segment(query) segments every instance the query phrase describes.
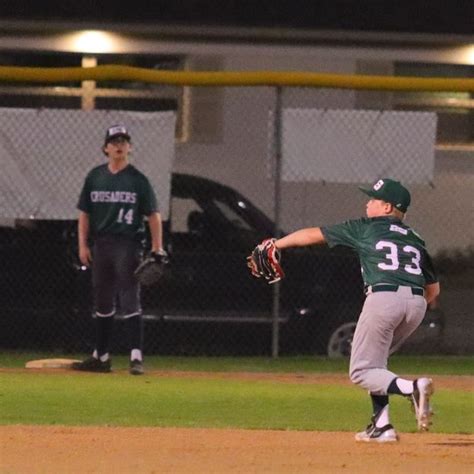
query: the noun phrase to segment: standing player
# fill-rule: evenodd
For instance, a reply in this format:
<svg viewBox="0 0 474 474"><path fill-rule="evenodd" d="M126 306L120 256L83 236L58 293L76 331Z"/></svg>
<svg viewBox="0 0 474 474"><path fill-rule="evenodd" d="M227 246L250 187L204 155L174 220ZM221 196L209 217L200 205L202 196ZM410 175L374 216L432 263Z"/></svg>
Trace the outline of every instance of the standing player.
<svg viewBox="0 0 474 474"><path fill-rule="evenodd" d="M91 357L81 362L73 363L73 369L94 372L111 372L111 361L109 355L109 348L117 302L126 320L130 337L130 373L134 375L143 374L143 326L139 286L133 274L139 263L142 251L141 246L145 230L143 218L147 216L151 238L151 250L158 259L166 254L163 249L162 240L162 225L154 191L147 177L129 163L129 153L131 149L130 135L124 125L115 125L107 129L103 151L108 158L108 163L93 168L87 175L80 196L78 205L79 213L78 229L79 245L79 257L83 265L92 266L92 279L94 295L96 334L95 348Z"/></svg>
<svg viewBox="0 0 474 474"><path fill-rule="evenodd" d="M387 369L389 355L396 351L420 324L425 314L427 305L439 294L440 288L437 277L424 242L415 231L402 222L411 200L408 190L397 181L390 179L381 179L370 189L360 189L370 197L366 209L367 218L347 221L336 225L302 229L265 245L269 255L276 250L292 247L326 243L331 247L341 245L354 249L359 256L367 296L354 334L350 362L350 375L352 382L369 391L373 406L373 416L366 430L356 434L356 441L373 442L394 442L399 439L389 419L389 394L410 396L414 407L419 431L428 430L432 413L429 401L433 391L432 379L420 378L413 381L401 378ZM256 276L267 273L253 260L249 265Z"/></svg>

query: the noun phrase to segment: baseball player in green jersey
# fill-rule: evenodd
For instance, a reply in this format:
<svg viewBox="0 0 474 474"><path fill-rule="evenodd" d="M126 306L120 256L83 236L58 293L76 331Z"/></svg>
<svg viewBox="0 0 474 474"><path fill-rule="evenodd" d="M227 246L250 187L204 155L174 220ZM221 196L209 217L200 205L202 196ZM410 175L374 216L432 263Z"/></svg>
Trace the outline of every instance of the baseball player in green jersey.
<svg viewBox="0 0 474 474"><path fill-rule="evenodd" d="M162 241L162 224L154 191L146 176L129 163L129 154L131 147L131 138L125 126L115 125L107 129L103 151L108 158L108 163L93 168L86 177L78 202L79 216L78 224L79 258L83 265L92 266L92 279L94 298L96 333L95 348L91 357L81 362L73 363L73 369L96 372L111 372L111 361L109 355L109 348L117 302L126 322L130 337L130 373L134 375L143 374L143 327L139 285L133 274L140 262L145 228L143 216L147 216L151 238L151 251L157 255L165 256Z"/></svg>
<svg viewBox="0 0 474 474"><path fill-rule="evenodd" d="M386 178L377 181L371 189L359 188L370 197L366 209L367 217L348 221L335 225L300 229L274 242L277 249L326 243L330 246L343 245L356 251L359 257L367 296L355 330L350 359L350 377L353 383L360 385L370 393L373 407L373 416L367 429L355 435L356 441L385 443L398 441L398 436L389 419L389 395L395 394L410 397L415 411L419 431L428 430L432 414L430 398L433 393L433 384L431 379L425 377L411 380L401 378L387 368L389 355L396 351L421 323L424 317L427 305L438 296L440 289L437 276L423 240L414 230L403 222L404 217L411 200L409 191L397 181Z"/></svg>

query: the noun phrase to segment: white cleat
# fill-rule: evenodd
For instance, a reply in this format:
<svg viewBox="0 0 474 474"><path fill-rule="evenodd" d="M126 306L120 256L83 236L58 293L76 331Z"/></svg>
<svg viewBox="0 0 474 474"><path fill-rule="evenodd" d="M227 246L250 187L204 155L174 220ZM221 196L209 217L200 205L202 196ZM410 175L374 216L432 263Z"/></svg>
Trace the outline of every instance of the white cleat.
<svg viewBox="0 0 474 474"><path fill-rule="evenodd" d="M433 382L432 379L426 378L420 378L415 380L414 385L414 391L411 398L417 421L418 431L428 431L432 421L433 412L430 403L430 398L434 392Z"/></svg>
<svg viewBox="0 0 474 474"><path fill-rule="evenodd" d="M366 429L365 431L360 432L355 435L355 440L358 442L365 442L384 443L397 442L399 439L398 435L391 424L388 424L383 427L377 428L372 422Z"/></svg>

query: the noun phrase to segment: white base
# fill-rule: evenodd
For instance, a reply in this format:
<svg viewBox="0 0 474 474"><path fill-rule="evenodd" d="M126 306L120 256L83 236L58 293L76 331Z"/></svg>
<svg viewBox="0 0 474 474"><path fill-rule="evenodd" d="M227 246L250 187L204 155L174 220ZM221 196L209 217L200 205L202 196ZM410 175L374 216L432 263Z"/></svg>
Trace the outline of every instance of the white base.
<svg viewBox="0 0 474 474"><path fill-rule="evenodd" d="M44 359L28 361L25 366L25 368L49 368L47 369L56 368L70 368L74 362L81 362L75 359L55 358L50 359Z"/></svg>

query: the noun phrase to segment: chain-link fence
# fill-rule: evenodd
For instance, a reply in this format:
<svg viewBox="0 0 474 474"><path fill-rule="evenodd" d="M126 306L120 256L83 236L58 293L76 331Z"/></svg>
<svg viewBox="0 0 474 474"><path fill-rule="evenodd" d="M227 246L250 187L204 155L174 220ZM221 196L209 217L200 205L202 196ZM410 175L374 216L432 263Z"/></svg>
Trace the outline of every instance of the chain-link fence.
<svg viewBox="0 0 474 474"><path fill-rule="evenodd" d="M472 342L465 336L474 289L472 275L474 160L473 151L447 151L435 146L439 129L437 113L397 107L397 93L349 89L297 87L176 87L161 101L162 89L146 89L138 100L135 92L123 90L100 101L96 96L99 84L79 90L36 91L30 109L26 89L2 111L0 145L2 169L0 196L0 249L1 255L0 348L57 352L90 352L94 340L90 272L77 259L77 198L87 170L106 161L101 149L106 128L115 123L126 123L132 134L132 163L149 175L157 191L165 224L165 243L172 260L164 279L154 287L142 289L146 353L183 354L348 354L353 330L364 296L357 257L343 249L328 250L325 246L286 251L282 259L288 277L273 287L250 277L244 257L264 238L309 226L330 224L365 215L365 197L356 188L388 176L401 180L411 190L413 202L406 220L426 239L430 251L439 262L443 293L405 350L421 352L473 352ZM121 316L117 316L112 352L126 351L127 339Z"/></svg>

